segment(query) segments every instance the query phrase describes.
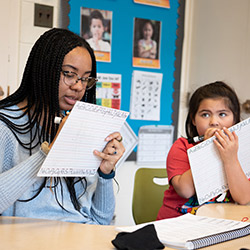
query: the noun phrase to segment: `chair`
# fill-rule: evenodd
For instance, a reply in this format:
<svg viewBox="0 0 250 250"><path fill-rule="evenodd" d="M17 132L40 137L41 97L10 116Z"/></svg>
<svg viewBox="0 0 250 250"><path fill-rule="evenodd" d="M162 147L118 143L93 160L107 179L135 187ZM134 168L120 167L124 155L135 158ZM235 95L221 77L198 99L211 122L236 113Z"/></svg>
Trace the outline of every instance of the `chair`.
<svg viewBox="0 0 250 250"><path fill-rule="evenodd" d="M164 192L169 186L167 180L167 173L165 168L141 168L137 170L135 175L134 184L133 198L132 203L132 212L135 223L138 224L153 221L155 221L159 210L163 202ZM161 181L165 181L164 185ZM161 184L157 183L161 182Z"/></svg>

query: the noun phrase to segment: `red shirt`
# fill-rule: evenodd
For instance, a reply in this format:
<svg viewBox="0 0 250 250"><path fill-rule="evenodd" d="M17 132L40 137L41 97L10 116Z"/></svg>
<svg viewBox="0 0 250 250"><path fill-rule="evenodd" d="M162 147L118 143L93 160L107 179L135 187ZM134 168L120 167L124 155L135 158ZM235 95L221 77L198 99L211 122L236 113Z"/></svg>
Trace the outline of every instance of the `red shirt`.
<svg viewBox="0 0 250 250"><path fill-rule="evenodd" d="M158 213L157 220L175 217L179 216L185 213L191 213L195 214L195 213L199 206L196 195L193 196L188 199L183 198L178 195L171 184L171 179L177 175L181 175L185 172L190 169L190 166L188 158L187 151L190 148L194 145L188 143L187 139L183 138L179 138L173 145L170 150L167 159L167 167L168 179L170 184L169 189L164 192L163 204ZM217 199L220 195L211 199L210 201L206 202L207 203L228 202L232 201L232 198L229 191L228 191L222 201L217 201Z"/></svg>
<svg viewBox="0 0 250 250"><path fill-rule="evenodd" d="M168 179L170 184L169 189L164 192L164 197L163 204L159 211L157 218L158 220L163 219L175 217L183 214L177 210L179 206L180 209L189 199L181 198L176 192L171 184L171 179L177 175L181 175L185 172L190 169L189 161L187 154L187 149L193 147L193 144L189 144L186 138L180 138L175 141L170 150L168 154L167 161L167 169Z"/></svg>

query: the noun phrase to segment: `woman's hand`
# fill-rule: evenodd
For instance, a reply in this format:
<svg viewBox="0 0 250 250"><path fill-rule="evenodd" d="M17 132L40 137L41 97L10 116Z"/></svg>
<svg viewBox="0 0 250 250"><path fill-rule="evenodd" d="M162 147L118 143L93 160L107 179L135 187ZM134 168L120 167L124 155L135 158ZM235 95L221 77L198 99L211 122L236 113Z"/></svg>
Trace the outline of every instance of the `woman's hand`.
<svg viewBox="0 0 250 250"><path fill-rule="evenodd" d="M122 156L125 151L125 149L122 143L121 144L122 138L122 137L119 132L115 132L111 134L104 140L108 141L107 145L106 146L102 152L100 152L96 150L94 150L94 154L99 157L103 159L100 165L100 170L105 174L110 174L113 169L114 169L117 162Z"/></svg>

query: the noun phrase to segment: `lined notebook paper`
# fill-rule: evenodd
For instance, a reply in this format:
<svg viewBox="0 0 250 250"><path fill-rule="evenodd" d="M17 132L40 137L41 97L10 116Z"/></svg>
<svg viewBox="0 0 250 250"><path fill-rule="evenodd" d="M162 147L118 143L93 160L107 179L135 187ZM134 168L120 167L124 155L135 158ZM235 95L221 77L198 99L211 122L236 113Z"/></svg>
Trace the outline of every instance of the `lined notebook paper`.
<svg viewBox="0 0 250 250"><path fill-rule="evenodd" d="M117 227L116 230L126 232L132 232L139 229L146 225L150 224L154 224L159 240L166 246L175 248L180 249L197 249L227 241L238 238L243 237L250 234L250 223L232 220L221 219L202 216L194 215L188 213L184 215L174 218L151 222L129 227Z"/></svg>
<svg viewBox="0 0 250 250"><path fill-rule="evenodd" d="M228 190L228 186L226 177L223 165L216 147L213 141L216 137L212 137L206 140L187 150L188 155L198 201L200 205L219 195ZM249 155L250 141L250 118L248 118L228 129L231 131L235 131L237 135L239 140L239 144L238 157L242 168L248 179L250 178L250 159Z"/></svg>
<svg viewBox="0 0 250 250"><path fill-rule="evenodd" d="M104 139L110 134L120 130L128 115L128 112L96 105L78 101L74 106L68 118L58 136L43 164L37 176L91 176L95 174L102 160L93 154L94 150L102 151L107 143Z"/></svg>

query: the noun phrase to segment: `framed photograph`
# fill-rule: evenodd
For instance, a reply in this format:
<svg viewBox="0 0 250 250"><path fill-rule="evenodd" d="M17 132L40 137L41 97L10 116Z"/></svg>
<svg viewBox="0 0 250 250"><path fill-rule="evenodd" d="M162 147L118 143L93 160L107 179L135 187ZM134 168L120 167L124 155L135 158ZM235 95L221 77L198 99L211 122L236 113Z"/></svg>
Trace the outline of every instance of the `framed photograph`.
<svg viewBox="0 0 250 250"><path fill-rule="evenodd" d="M112 31L111 26L112 28L112 11L111 11L81 7L81 36L86 39L86 40L90 45L94 51L97 61L107 62L111 62L111 49Z"/></svg>
<svg viewBox="0 0 250 250"><path fill-rule="evenodd" d="M160 21L151 20L147 19L135 18L134 21L134 28L133 51L133 66L137 67L156 68L160 68L160 45L161 25Z"/></svg>

